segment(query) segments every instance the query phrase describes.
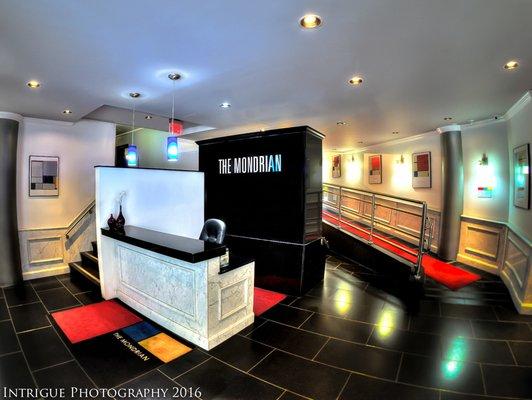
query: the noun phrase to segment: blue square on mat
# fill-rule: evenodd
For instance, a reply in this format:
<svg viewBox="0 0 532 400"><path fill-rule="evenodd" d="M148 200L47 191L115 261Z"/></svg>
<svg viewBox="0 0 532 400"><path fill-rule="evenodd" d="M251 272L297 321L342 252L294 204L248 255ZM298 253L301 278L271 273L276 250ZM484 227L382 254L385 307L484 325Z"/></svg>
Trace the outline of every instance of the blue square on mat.
<svg viewBox="0 0 532 400"><path fill-rule="evenodd" d="M161 332L152 325L147 322L143 322L136 324L123 329L121 330L134 340L138 342L145 339L160 333Z"/></svg>

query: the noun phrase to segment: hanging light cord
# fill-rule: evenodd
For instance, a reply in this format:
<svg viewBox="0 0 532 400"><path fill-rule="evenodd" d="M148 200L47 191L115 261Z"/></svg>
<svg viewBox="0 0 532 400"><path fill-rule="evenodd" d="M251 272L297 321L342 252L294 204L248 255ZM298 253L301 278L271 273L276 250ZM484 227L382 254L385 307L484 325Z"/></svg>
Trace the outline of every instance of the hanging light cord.
<svg viewBox="0 0 532 400"><path fill-rule="evenodd" d="M133 105L132 122L132 144L134 144L135 126L135 100L133 100Z"/></svg>
<svg viewBox="0 0 532 400"><path fill-rule="evenodd" d="M173 136L174 132L174 123L175 105L175 80L172 80L173 87L172 92L172 111L170 127L171 127L171 132L170 132Z"/></svg>

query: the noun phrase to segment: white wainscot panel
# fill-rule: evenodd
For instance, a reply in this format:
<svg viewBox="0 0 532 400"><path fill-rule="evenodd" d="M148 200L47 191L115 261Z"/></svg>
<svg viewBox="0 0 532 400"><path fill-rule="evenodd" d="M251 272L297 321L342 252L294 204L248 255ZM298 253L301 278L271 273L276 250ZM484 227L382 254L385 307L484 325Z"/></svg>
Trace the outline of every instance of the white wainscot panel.
<svg viewBox="0 0 532 400"><path fill-rule="evenodd" d="M194 270L183 266L163 261L159 258L151 256L120 246L119 248L120 281L132 291L131 296L138 294L150 299L157 298L162 306L181 313L188 319L197 320L197 314L196 296L198 292L196 288L196 279Z"/></svg>

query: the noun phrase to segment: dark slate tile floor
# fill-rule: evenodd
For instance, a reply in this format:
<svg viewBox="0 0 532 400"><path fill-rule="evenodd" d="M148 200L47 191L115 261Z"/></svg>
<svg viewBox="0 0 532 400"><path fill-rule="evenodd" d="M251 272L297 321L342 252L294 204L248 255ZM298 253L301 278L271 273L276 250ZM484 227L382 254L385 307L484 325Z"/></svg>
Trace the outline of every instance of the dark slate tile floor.
<svg viewBox="0 0 532 400"><path fill-rule="evenodd" d="M497 277L482 273L482 280L455 292L427 279L423 296L414 298L407 284L392 274L373 271L363 266L329 256L324 281L301 297L288 296L283 302L256 319L254 324L210 351L195 348L189 353L167 364L157 363L144 368L122 366L128 363L113 345L110 337L104 336L73 350L50 321L49 312L102 300L91 285L71 281L68 275L37 280L25 284L21 290L10 288L0 290L0 386L37 387L64 387L72 383L81 387L170 388L199 388L199 399L329 399L340 400L363 399L484 400L532 398L532 316L517 315L505 286Z"/></svg>

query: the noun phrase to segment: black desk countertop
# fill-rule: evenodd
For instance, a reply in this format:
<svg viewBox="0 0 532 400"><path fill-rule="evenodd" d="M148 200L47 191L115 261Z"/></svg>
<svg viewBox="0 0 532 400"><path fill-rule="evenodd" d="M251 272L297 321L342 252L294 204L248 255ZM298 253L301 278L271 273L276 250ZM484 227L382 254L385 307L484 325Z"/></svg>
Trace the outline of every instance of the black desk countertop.
<svg viewBox="0 0 532 400"><path fill-rule="evenodd" d="M106 228L101 229L102 235L120 241L151 251L188 262L195 263L223 255L226 251L226 246L186 237L164 233L134 226L126 225L124 233L113 232Z"/></svg>
<svg viewBox="0 0 532 400"><path fill-rule="evenodd" d="M253 258L249 257L236 255L230 252L229 255L229 264L220 268L220 270L219 274L223 274L230 271L238 268L248 264L255 261Z"/></svg>

